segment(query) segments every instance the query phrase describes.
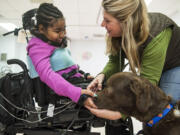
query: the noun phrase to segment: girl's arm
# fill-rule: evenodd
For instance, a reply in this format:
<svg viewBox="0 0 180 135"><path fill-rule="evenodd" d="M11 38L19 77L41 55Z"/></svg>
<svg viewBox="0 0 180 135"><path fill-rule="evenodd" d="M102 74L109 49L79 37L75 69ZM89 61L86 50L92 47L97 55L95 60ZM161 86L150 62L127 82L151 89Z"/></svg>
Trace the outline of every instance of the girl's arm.
<svg viewBox="0 0 180 135"><path fill-rule="evenodd" d="M41 80L45 83L59 95L68 97L73 100L71 101L78 102L79 99L81 94L81 88L79 87L77 87L71 84L67 81L59 74L53 71L51 67L50 61L50 57L53 52L55 48L55 47L49 45L45 43L43 44L39 44L35 42L34 43L30 44L28 48L28 53L37 72Z"/></svg>

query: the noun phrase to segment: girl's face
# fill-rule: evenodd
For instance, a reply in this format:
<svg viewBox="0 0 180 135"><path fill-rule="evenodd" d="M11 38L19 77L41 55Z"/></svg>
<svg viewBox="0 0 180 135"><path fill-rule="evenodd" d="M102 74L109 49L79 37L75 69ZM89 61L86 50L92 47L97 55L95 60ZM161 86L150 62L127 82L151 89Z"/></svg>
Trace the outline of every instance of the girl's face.
<svg viewBox="0 0 180 135"><path fill-rule="evenodd" d="M47 38L52 41L54 42L61 43L62 39L64 38L66 34L66 30L65 21L64 19L58 19L52 26L48 26L48 28L44 28L42 25L42 30L40 27L40 32L46 36L46 38Z"/></svg>
<svg viewBox="0 0 180 135"><path fill-rule="evenodd" d="M103 27L105 27L110 37L120 37L122 34L122 30L120 22L114 17L108 13L104 11L103 16L104 14L104 18L101 25Z"/></svg>

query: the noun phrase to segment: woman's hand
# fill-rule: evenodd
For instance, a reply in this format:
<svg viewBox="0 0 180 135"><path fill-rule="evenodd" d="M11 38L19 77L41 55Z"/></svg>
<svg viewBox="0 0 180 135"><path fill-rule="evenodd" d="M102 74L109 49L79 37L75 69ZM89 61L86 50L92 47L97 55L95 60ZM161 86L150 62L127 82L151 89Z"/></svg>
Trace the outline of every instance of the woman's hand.
<svg viewBox="0 0 180 135"><path fill-rule="evenodd" d="M84 102L84 106L89 106L91 108L97 108L97 107L94 103L91 97L88 97L86 101Z"/></svg>
<svg viewBox="0 0 180 135"><path fill-rule="evenodd" d="M86 105L85 107L90 110L90 112L98 117L110 120L117 120L121 118L122 117L120 112L116 111L113 111L105 109L101 109L93 108L89 106Z"/></svg>
<svg viewBox="0 0 180 135"><path fill-rule="evenodd" d="M105 75L104 74L100 74L88 85L87 90L98 91L96 90L101 90L102 88L102 82L104 81Z"/></svg>

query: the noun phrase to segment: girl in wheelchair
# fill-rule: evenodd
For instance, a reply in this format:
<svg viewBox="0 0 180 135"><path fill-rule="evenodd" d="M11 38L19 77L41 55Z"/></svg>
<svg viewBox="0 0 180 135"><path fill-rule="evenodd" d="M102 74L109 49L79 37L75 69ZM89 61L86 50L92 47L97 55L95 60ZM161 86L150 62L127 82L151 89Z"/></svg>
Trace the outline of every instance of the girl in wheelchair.
<svg viewBox="0 0 180 135"><path fill-rule="evenodd" d="M28 57L28 61L30 73L31 78L34 78L34 82L38 85L38 81L42 81L44 83L59 96L64 96L70 98L73 102L78 103L82 105L89 105L93 107L97 107L89 100L87 95L94 96L93 92L84 88L79 87L72 84L73 82L67 80L71 80L75 80L83 78L83 74L78 71L78 67L72 59L71 54L67 47L66 28L65 19L61 11L56 7L52 4L44 3L40 5L35 14L35 16L31 16L30 21L32 26L30 28L30 33L34 36L30 40L27 47Z"/></svg>

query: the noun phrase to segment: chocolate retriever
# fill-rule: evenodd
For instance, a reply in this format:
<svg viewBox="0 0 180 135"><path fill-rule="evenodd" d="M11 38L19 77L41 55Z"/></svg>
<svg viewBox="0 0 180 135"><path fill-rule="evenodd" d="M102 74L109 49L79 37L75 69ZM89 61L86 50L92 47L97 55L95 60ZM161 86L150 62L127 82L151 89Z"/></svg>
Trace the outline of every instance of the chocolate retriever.
<svg viewBox="0 0 180 135"><path fill-rule="evenodd" d="M150 83L147 79L141 78L132 73L124 72L120 73L117 73L112 76L109 78L105 87L101 92L97 93L98 97L94 100L96 105L100 108L110 109L111 110L118 111L125 114L126 115L135 117L138 120L144 123L144 134L147 135L180 135L180 117L176 116L174 112L175 108L180 108L180 102L175 104L172 109L168 109L171 105L171 98L168 96L159 88ZM166 113L161 120L160 120L153 125L149 126L147 125L148 121L151 125L153 123L152 120L155 116L158 119L162 117L163 111ZM167 110L171 110L168 113L167 113Z"/></svg>

